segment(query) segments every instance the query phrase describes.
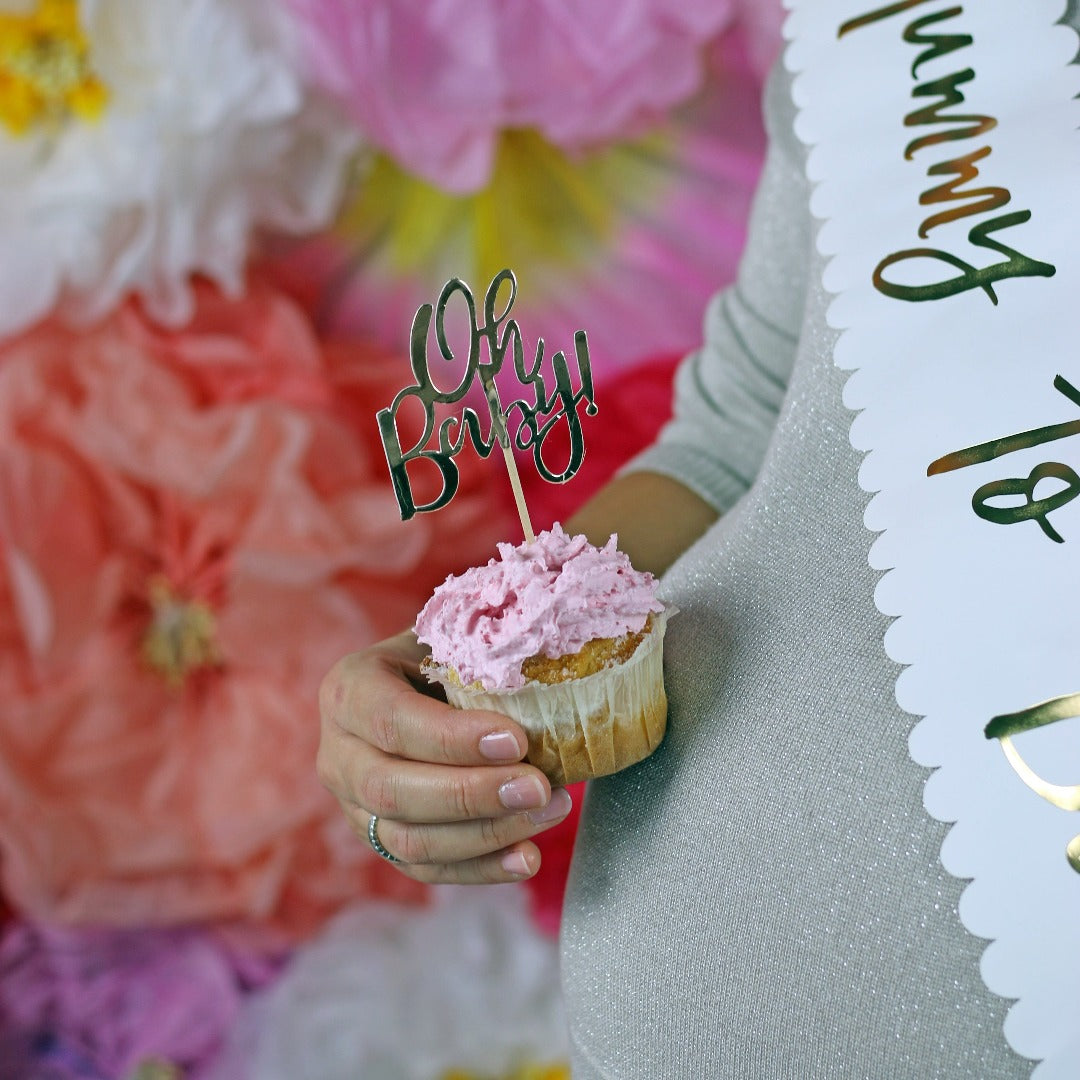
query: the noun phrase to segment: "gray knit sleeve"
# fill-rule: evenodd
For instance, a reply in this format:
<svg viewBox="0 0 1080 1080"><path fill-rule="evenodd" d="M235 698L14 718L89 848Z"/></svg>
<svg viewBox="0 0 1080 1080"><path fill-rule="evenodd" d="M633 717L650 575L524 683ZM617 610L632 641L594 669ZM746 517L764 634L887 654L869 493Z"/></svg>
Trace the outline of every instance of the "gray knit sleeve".
<svg viewBox="0 0 1080 1080"><path fill-rule="evenodd" d="M706 312L703 347L685 358L676 375L673 419L663 428L656 442L624 466L622 472L646 470L668 475L688 486L719 511L724 513L753 483L770 440L792 368L806 297L810 231L807 182L803 170L802 151L791 127L794 113L788 79L779 66L770 78L765 95L765 116L770 138L769 149L750 218L749 237L736 282L713 298Z"/></svg>

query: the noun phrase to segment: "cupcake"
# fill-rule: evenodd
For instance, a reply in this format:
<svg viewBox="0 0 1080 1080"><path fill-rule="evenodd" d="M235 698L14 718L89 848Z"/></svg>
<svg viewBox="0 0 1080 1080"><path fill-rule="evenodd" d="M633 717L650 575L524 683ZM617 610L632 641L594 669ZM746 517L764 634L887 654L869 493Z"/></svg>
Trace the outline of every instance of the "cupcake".
<svg viewBox="0 0 1080 1080"><path fill-rule="evenodd" d="M498 544L498 557L440 584L418 616L415 629L418 639L432 650L422 668L430 681L442 684L449 702L458 708L489 709L512 717L528 732L528 758L557 786L616 772L650 755L665 734L667 707L662 668L663 635L670 610L656 599L657 581L651 574L635 570L613 536L602 549L589 544L584 536L570 536L558 524L522 545Z"/></svg>

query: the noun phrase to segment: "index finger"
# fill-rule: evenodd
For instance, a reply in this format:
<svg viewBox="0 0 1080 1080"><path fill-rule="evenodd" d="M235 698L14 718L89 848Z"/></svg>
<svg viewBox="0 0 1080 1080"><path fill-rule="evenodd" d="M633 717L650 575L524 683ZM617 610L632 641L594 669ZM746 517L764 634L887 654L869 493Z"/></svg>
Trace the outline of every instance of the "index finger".
<svg viewBox="0 0 1080 1080"><path fill-rule="evenodd" d="M527 735L518 723L499 713L483 710L457 710L438 698L420 692L411 680L419 676L418 668L400 658L359 654L343 659L328 678L323 697L323 721L335 725L341 732L358 737L387 754L401 758L438 764L475 765L521 761L528 749Z"/></svg>

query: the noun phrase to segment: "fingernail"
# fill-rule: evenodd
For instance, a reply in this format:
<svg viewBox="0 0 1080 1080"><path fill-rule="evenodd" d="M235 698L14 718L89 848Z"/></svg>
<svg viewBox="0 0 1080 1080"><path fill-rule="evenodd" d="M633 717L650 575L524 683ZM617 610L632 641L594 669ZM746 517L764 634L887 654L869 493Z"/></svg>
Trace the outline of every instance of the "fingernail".
<svg viewBox="0 0 1080 1080"><path fill-rule="evenodd" d="M572 801L568 792L560 787L553 792L549 803L545 806L528 813L529 820L535 825L546 824L564 817L572 807Z"/></svg>
<svg viewBox="0 0 1080 1080"><path fill-rule="evenodd" d="M519 776L503 784L498 790L499 799L503 806L510 810L521 811L534 809L543 806L547 801L547 794L543 785L536 776Z"/></svg>
<svg viewBox="0 0 1080 1080"><path fill-rule="evenodd" d="M480 739L479 744L480 753L486 758L493 761L517 761L522 755L516 738L509 732L497 732L486 735Z"/></svg>
<svg viewBox="0 0 1080 1080"><path fill-rule="evenodd" d="M506 872L518 876L529 876L531 872L528 862L524 854L519 851L513 851L504 855L500 861L502 869Z"/></svg>

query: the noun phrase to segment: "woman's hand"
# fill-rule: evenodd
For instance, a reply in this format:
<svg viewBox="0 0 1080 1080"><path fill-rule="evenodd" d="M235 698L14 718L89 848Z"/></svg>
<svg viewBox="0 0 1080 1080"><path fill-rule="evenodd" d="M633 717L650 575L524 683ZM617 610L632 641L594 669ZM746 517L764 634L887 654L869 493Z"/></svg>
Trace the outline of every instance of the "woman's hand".
<svg viewBox="0 0 1080 1080"><path fill-rule="evenodd" d="M493 883L520 880L534 875L540 864L540 850L527 839L562 820L572 807L566 790L551 791L549 781L538 769L522 761L527 748L526 734L518 724L499 713L452 709L422 677L418 665L425 652L410 631L340 660L324 679L320 692L321 732L317 769L321 781L338 799L354 831L367 842L371 815L378 815L377 838L408 876L422 882Z"/></svg>

